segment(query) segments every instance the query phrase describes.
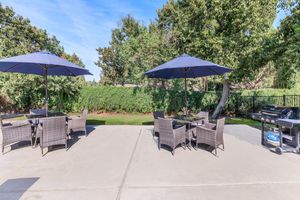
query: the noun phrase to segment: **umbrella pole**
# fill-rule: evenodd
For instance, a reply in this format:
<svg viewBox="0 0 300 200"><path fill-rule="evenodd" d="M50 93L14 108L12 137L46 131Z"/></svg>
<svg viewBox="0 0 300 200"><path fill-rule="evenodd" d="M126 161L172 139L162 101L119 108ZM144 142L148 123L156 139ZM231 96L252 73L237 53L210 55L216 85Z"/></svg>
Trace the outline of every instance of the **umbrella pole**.
<svg viewBox="0 0 300 200"><path fill-rule="evenodd" d="M188 111L187 112L188 107L187 96L187 86L186 73L185 76L185 108L186 106L185 111L186 112L185 115L187 115Z"/></svg>
<svg viewBox="0 0 300 200"><path fill-rule="evenodd" d="M46 66L44 70L45 70L44 78L45 90L45 105L46 113L46 117L48 117L48 83L47 78L48 70Z"/></svg>

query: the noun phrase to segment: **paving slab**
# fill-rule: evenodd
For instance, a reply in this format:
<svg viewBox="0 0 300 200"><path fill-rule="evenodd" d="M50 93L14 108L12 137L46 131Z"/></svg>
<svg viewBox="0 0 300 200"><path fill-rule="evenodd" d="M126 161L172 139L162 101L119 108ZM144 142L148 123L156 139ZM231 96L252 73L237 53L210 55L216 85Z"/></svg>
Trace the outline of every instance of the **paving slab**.
<svg viewBox="0 0 300 200"><path fill-rule="evenodd" d="M295 191L300 185L300 162L299 155L294 154L276 155L260 145L260 131L249 126L237 125L227 125L225 129L225 151L219 151L217 157L205 150L185 150L180 147L176 149L175 157L171 155L170 151L164 150L160 150L152 147L157 145L157 141L152 139L151 129L145 129L142 135L129 170L128 175L122 193L123 199L181 199L186 196L189 199L219 199L223 197L230 199L255 199L255 193L265 199L279 199L285 195L289 197L288 199L298 199L300 198Z"/></svg>
<svg viewBox="0 0 300 200"><path fill-rule="evenodd" d="M178 147L174 157L168 149L157 150L157 139L152 136L152 126L104 126L90 126L88 138L79 134L70 144L70 148L66 151L62 148L55 149L42 156L39 148L33 149L26 144L22 147L10 149L6 148L6 154L0 156L0 200L33 199L96 199L148 200L157 199L203 199L207 200L222 199L256 199L260 198L266 200L288 199L294 200L299 199L298 193L300 186L300 162L299 155L295 154L277 155L260 145L260 131L245 125L226 125L224 133L225 151L219 150L217 157L205 149L191 150Z"/></svg>
<svg viewBox="0 0 300 200"><path fill-rule="evenodd" d="M13 199L15 193L24 193L21 199L116 199L116 197L135 143L137 138L140 133L141 127L135 126L97 126L87 137L83 136L79 136L76 142L66 152L63 148L48 152L45 156L41 156L40 148L33 149L28 146L10 151L5 154L0 156L0 199ZM25 178L37 180L28 188L22 179ZM17 191L10 185L21 185ZM6 184L7 180L10 184Z"/></svg>

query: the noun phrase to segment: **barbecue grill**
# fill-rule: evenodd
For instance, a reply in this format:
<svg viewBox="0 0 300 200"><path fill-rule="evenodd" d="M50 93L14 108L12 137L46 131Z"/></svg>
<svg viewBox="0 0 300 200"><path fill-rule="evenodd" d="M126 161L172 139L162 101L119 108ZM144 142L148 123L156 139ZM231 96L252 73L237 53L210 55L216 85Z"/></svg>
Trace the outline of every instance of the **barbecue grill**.
<svg viewBox="0 0 300 200"><path fill-rule="evenodd" d="M281 141L285 142L295 147L299 144L298 137L298 131L292 128L292 129L288 126L280 126L283 124L280 124L276 123L282 119L295 120L299 119L299 108L297 107L280 107L272 105L268 105L263 107L261 111L257 113L254 113L251 115L252 119L258 120L262 122L261 144L266 146L265 133L265 124L273 124L278 127L279 125L280 127L280 133ZM281 145L282 147L282 142Z"/></svg>
<svg viewBox="0 0 300 200"><path fill-rule="evenodd" d="M266 122L269 123L275 124L276 120L279 119L299 119L299 108L297 107L280 107L272 105L267 105L266 107L265 105L259 113L254 113L251 115L252 119L253 119Z"/></svg>

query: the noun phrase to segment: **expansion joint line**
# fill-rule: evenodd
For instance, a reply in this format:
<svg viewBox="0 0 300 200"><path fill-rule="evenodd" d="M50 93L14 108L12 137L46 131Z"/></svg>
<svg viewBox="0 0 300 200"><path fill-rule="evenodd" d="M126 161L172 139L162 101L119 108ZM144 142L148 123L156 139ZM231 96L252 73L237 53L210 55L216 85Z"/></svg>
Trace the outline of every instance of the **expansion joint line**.
<svg viewBox="0 0 300 200"><path fill-rule="evenodd" d="M132 152L128 163L123 177L121 183L119 187L118 193L116 199L116 200L120 200L122 191L123 188L128 174L129 169L133 159L137 146L142 132L142 128L141 128L138 136L136 141Z"/></svg>

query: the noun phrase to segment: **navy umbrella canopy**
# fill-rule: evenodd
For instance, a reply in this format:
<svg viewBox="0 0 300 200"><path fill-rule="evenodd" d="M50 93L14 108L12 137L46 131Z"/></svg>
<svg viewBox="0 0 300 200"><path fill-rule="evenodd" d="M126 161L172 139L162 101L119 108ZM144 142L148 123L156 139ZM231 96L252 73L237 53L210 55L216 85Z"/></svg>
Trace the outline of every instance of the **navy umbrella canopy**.
<svg viewBox="0 0 300 200"><path fill-rule="evenodd" d="M45 92L46 114L48 110L48 90L47 77L48 75L63 76L71 76L88 75L92 75L88 70L83 68L55 55L48 52L36 52L34 53L22 55L6 58L0 60L0 72L11 72L27 74L34 74L44 76L45 82Z"/></svg>
<svg viewBox="0 0 300 200"><path fill-rule="evenodd" d="M192 57L186 54L184 54L180 56L169 61L150 70L145 73L149 78L162 78L166 79L185 78L192 78L208 76L215 75L221 75L227 72L233 71L231 69L218 65L208 61L203 60L198 58Z"/></svg>
<svg viewBox="0 0 300 200"><path fill-rule="evenodd" d="M0 60L0 71L5 72L14 72L26 74L33 74L45 76L43 75L47 74L47 75L66 76L90 75L92 74L88 70L78 66L66 60L48 52L36 52L34 53L22 55L6 58Z"/></svg>
<svg viewBox="0 0 300 200"><path fill-rule="evenodd" d="M216 75L222 75L228 72L232 72L232 69L221 66L208 61L207 61L187 55L188 54L184 54L171 60L150 70L144 73L150 78L161 78L166 79L185 78L185 98L186 108L187 106L186 83L186 78L192 78L209 76Z"/></svg>

